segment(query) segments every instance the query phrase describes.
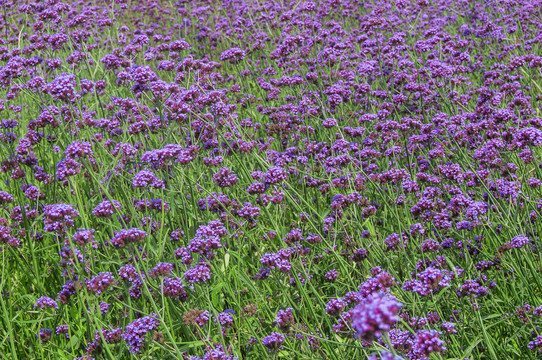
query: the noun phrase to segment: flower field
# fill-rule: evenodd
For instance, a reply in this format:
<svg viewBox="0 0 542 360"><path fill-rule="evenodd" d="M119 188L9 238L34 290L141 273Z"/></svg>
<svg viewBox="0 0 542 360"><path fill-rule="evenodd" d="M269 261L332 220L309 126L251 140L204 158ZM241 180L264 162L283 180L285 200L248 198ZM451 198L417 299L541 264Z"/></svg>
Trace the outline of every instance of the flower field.
<svg viewBox="0 0 542 360"><path fill-rule="evenodd" d="M185 360L298 359L536 359L542 356L542 48L542 0L467 0L79 0L0 1L0 359L181 359Z"/></svg>

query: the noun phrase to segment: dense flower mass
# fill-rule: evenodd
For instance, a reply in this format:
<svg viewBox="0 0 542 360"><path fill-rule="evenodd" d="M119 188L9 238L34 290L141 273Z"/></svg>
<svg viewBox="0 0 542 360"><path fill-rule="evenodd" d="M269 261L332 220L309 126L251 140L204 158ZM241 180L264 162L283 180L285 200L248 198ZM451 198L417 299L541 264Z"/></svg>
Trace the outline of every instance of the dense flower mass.
<svg viewBox="0 0 542 360"><path fill-rule="evenodd" d="M143 358L209 360L289 358L318 359L464 359L539 358L542 353L541 215L542 211L542 0L368 0L145 1L141 0L2 0L0 15L0 178L1 332L0 353L5 358L114 359Z"/></svg>

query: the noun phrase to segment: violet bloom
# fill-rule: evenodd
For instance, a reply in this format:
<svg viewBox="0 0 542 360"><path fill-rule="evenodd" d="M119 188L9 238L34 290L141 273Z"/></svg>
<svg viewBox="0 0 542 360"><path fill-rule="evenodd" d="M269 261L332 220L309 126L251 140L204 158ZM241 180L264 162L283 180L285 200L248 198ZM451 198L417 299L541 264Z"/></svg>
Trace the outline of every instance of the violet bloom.
<svg viewBox="0 0 542 360"><path fill-rule="evenodd" d="M53 232L64 233L67 227L72 227L74 224L73 218L79 216L79 212L72 205L66 204L54 204L45 206L44 213L44 231L49 232Z"/></svg>
<svg viewBox="0 0 542 360"><path fill-rule="evenodd" d="M187 294L183 286L181 278L165 277L162 287L162 291L165 297L171 298L183 301L187 299Z"/></svg>
<svg viewBox="0 0 542 360"><path fill-rule="evenodd" d="M0 225L0 244L5 243L11 246L17 246L21 245L21 240L16 237L12 235L13 231L14 230L4 225Z"/></svg>
<svg viewBox="0 0 542 360"><path fill-rule="evenodd" d="M288 330L290 326L294 324L295 322L294 316L293 313L293 308L286 308L288 309L278 311L275 319L275 323L276 323L278 328L282 330Z"/></svg>
<svg viewBox="0 0 542 360"><path fill-rule="evenodd" d="M92 146L90 142L74 141L69 145L64 152L65 156L73 159L89 157L93 155Z"/></svg>
<svg viewBox="0 0 542 360"><path fill-rule="evenodd" d="M73 74L64 73L56 76L54 80L46 85L44 88L45 92L51 95L54 100L60 100L69 103L73 102L77 99L78 95L75 89L76 85L76 76Z"/></svg>
<svg viewBox="0 0 542 360"><path fill-rule="evenodd" d="M217 236L208 236L195 234L197 235L192 239L188 245L188 248L191 252L205 254L211 250L220 248L222 246L220 242L220 238Z"/></svg>
<svg viewBox="0 0 542 360"><path fill-rule="evenodd" d="M100 302L99 305L99 309L101 314L105 314L109 311L110 305L109 303L104 302Z"/></svg>
<svg viewBox="0 0 542 360"><path fill-rule="evenodd" d="M54 330L50 329L41 328L36 336L40 341L40 343L44 344L48 342L50 340Z"/></svg>
<svg viewBox="0 0 542 360"><path fill-rule="evenodd" d="M354 251L351 257L350 257L353 261L358 262L359 262L367 258L368 255L368 251L364 248L359 248L355 250Z"/></svg>
<svg viewBox="0 0 542 360"><path fill-rule="evenodd" d="M102 333L105 340L107 344L114 344L119 343L122 339L122 328L114 328L111 330L103 329L102 327Z"/></svg>
<svg viewBox="0 0 542 360"><path fill-rule="evenodd" d="M11 203L15 201L15 200L14 196L5 191L0 191L0 204Z"/></svg>
<svg viewBox="0 0 542 360"><path fill-rule="evenodd" d="M282 349L282 344L286 338L286 336L282 334L276 332L272 332L271 334L263 338L262 339L262 344L267 347L270 351L277 351L281 349Z"/></svg>
<svg viewBox="0 0 542 360"><path fill-rule="evenodd" d="M525 235L519 235L511 239L510 243L512 248L520 248L530 243L530 242L529 238Z"/></svg>
<svg viewBox="0 0 542 360"><path fill-rule="evenodd" d="M210 318L210 314L209 311L206 310L202 312L194 319L194 323L199 326L201 327L206 325Z"/></svg>
<svg viewBox="0 0 542 360"><path fill-rule="evenodd" d="M56 327L55 332L58 335L65 334L66 339L69 339L69 329L68 325L64 324L63 324Z"/></svg>
<svg viewBox="0 0 542 360"><path fill-rule="evenodd" d="M417 276L424 285L427 290L432 290L440 288L448 287L449 285L450 276L444 271L431 266L426 269L417 275Z"/></svg>
<svg viewBox="0 0 542 360"><path fill-rule="evenodd" d="M179 247L181 248L177 248L174 252L176 258L181 260L182 264L188 265L192 263L193 262L193 258L189 250L185 247Z"/></svg>
<svg viewBox="0 0 542 360"><path fill-rule="evenodd" d="M261 212L259 207L254 206L249 202L245 202L242 209L237 209L235 213L239 217L247 219L252 220L259 216L260 216Z"/></svg>
<svg viewBox="0 0 542 360"><path fill-rule="evenodd" d="M34 309L38 308L38 307L43 309L46 308L51 308L58 309L58 305L56 301L48 297L46 297L44 296L37 299L33 307Z"/></svg>
<svg viewBox="0 0 542 360"><path fill-rule="evenodd" d="M137 228L133 228L129 229L123 229L115 233L115 237L111 238L110 243L117 248L121 248L130 243L140 243L146 238L147 234L146 232Z"/></svg>
<svg viewBox="0 0 542 360"><path fill-rule="evenodd" d="M140 276L137 270L133 265L129 264L124 264L126 265L121 266L118 271L118 276L124 280L131 281L133 281Z"/></svg>
<svg viewBox="0 0 542 360"><path fill-rule="evenodd" d="M244 59L246 55L246 52L237 47L236 47L228 49L222 52L220 56L220 60L224 61L228 61L232 63L235 63L239 61Z"/></svg>
<svg viewBox="0 0 542 360"><path fill-rule="evenodd" d="M457 331L455 328L455 324L451 322L443 321L445 322L442 322L441 326L446 332L450 334L454 334L458 332Z"/></svg>
<svg viewBox="0 0 542 360"><path fill-rule="evenodd" d="M149 210L155 210L161 212L166 212L170 210L170 206L169 205L165 200L159 199L150 199L152 200L144 199L137 199L134 201L134 205L138 210L142 211Z"/></svg>
<svg viewBox="0 0 542 360"><path fill-rule="evenodd" d="M99 274L86 281L87 289L90 291L95 293L99 295L105 291L115 283L115 280L112 273L108 272L100 272Z"/></svg>
<svg viewBox="0 0 542 360"><path fill-rule="evenodd" d="M398 321L398 313L402 305L394 296L380 292L378 293L373 293L354 308L352 316L352 327L356 332L357 337L369 340L381 336L383 331L389 331L391 327Z"/></svg>
<svg viewBox="0 0 542 360"><path fill-rule="evenodd" d="M104 218L109 217L114 214L114 213L122 210L122 206L119 202L115 200L109 201L110 200L105 200L96 206L92 212L95 216Z"/></svg>
<svg viewBox="0 0 542 360"><path fill-rule="evenodd" d="M326 313L333 316L337 315L341 312L346 308L347 304L344 300L340 299L331 299L326 305L325 309Z"/></svg>
<svg viewBox="0 0 542 360"><path fill-rule="evenodd" d="M148 271L147 275L152 278L170 275L174 268L174 264L170 263L160 262L153 268Z"/></svg>
<svg viewBox="0 0 542 360"><path fill-rule="evenodd" d="M274 167L270 167L263 177L266 184L274 184L279 183L287 179L288 177L288 172L282 168L277 166L272 166Z"/></svg>
<svg viewBox="0 0 542 360"><path fill-rule="evenodd" d="M89 243L93 243L94 241L94 235L95 229L90 229L80 228L74 233L73 237L73 241L80 245L85 245Z"/></svg>
<svg viewBox="0 0 542 360"><path fill-rule="evenodd" d="M71 297L72 296L76 294L76 289L74 284L73 281L69 280L62 286L62 288L57 295L58 296L57 301L65 305L68 304L69 301Z"/></svg>
<svg viewBox="0 0 542 360"><path fill-rule="evenodd" d="M143 84L158 79L158 77L150 67L145 65L134 65L130 70L130 74L132 78L136 83Z"/></svg>
<svg viewBox="0 0 542 360"><path fill-rule="evenodd" d="M127 343L129 350L132 354L136 354L140 352L143 346L143 343L145 339L145 335L149 332L156 329L160 323L156 314L153 313L148 316L141 318L137 319L133 322L126 326L126 330L122 333L122 337Z"/></svg>
<svg viewBox="0 0 542 360"><path fill-rule="evenodd" d="M191 357L191 360L215 360L213 359L220 360L239 360L238 358L232 355L227 355L227 351L226 353L222 345L216 345L216 349L212 349L208 348L202 358L196 357Z"/></svg>
<svg viewBox="0 0 542 360"><path fill-rule="evenodd" d="M411 352L416 358L427 357L432 353L439 352L446 352L445 342L438 337L441 333L435 330L419 330L416 334L412 347Z"/></svg>
<svg viewBox="0 0 542 360"><path fill-rule="evenodd" d="M220 187L230 187L237 183L239 179L236 174L232 172L229 168L225 167L221 168L220 168L218 172L214 174L212 178L216 185Z"/></svg>
<svg viewBox="0 0 542 360"><path fill-rule="evenodd" d="M165 182L159 179L152 171L146 170L142 170L133 177L132 182L133 187L148 187L158 189L165 189Z"/></svg>
<svg viewBox="0 0 542 360"><path fill-rule="evenodd" d="M338 271L335 269L333 269L326 273L324 276L328 281L335 281L338 276Z"/></svg>
<svg viewBox="0 0 542 360"><path fill-rule="evenodd" d="M541 335L539 336L538 336L532 341L528 343L527 347L532 350L535 351L541 350L539 349L542 348L542 335Z"/></svg>
<svg viewBox="0 0 542 360"><path fill-rule="evenodd" d="M332 118L329 118L322 121L322 126L326 128L331 128L338 125L338 121Z"/></svg>
<svg viewBox="0 0 542 360"><path fill-rule="evenodd" d="M212 274L210 270L210 265L206 263L202 262L190 268L184 273L184 276L187 281L191 283L198 283L202 282L204 283L210 280Z"/></svg>
<svg viewBox="0 0 542 360"><path fill-rule="evenodd" d="M221 326L225 328L229 328L233 327L234 323L234 320L233 315L236 313L232 310L227 310L223 312L216 315L216 320Z"/></svg>

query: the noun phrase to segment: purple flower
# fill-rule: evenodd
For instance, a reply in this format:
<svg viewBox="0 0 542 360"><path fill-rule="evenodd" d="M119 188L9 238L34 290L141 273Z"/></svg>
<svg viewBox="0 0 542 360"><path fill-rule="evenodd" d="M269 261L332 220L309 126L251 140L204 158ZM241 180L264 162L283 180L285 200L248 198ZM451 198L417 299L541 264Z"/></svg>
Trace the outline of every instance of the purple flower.
<svg viewBox="0 0 542 360"><path fill-rule="evenodd" d="M234 323L234 319L231 312L229 311L225 311L216 315L216 319L217 321L222 327L229 328L233 327Z"/></svg>
<svg viewBox="0 0 542 360"><path fill-rule="evenodd" d="M90 291L95 293L99 295L105 291L115 283L115 280L112 273L108 272L100 272L99 274L86 281L87 289Z"/></svg>
<svg viewBox="0 0 542 360"><path fill-rule="evenodd" d="M166 277L163 282L162 289L164 296L167 297L183 301L187 299L187 294L183 286L181 278Z"/></svg>
<svg viewBox="0 0 542 360"><path fill-rule="evenodd" d="M64 153L66 156L74 159L83 158L89 157L93 155L92 146L90 142L73 141L70 145L69 144Z"/></svg>
<svg viewBox="0 0 542 360"><path fill-rule="evenodd" d="M237 47L236 47L228 49L222 52L220 56L220 60L224 61L228 61L234 63L244 59L246 55L246 52Z"/></svg>
<svg viewBox="0 0 542 360"><path fill-rule="evenodd" d="M197 316L193 319L193 324L194 324L201 327L206 325L208 322L210 318L210 314L209 311L206 310L198 312Z"/></svg>
<svg viewBox="0 0 542 360"><path fill-rule="evenodd" d="M191 283L198 283L202 282L204 283L211 279L211 272L210 267L207 263L201 262L190 268L184 273L184 276L187 281Z"/></svg>
<svg viewBox="0 0 542 360"><path fill-rule="evenodd" d="M184 247L179 247L181 248L177 248L174 252L176 258L181 260L183 264L188 265L192 263L193 262L193 258L190 252L191 251Z"/></svg>
<svg viewBox="0 0 542 360"><path fill-rule="evenodd" d="M110 305L109 303L104 302L100 302L99 305L99 309L101 314L105 314L109 311Z"/></svg>
<svg viewBox="0 0 542 360"><path fill-rule="evenodd" d="M143 199L139 200L134 200L134 205L138 210L142 211L149 210L153 210L161 212L166 212L170 210L170 206L169 205L165 200L159 199L151 199L150 201L147 199Z"/></svg>
<svg viewBox="0 0 542 360"><path fill-rule="evenodd" d="M133 243L139 243L143 241L147 236L146 232L137 228L132 228L130 229L123 229L115 233L115 237L111 238L110 242L114 247L121 248L128 244Z"/></svg>
<svg viewBox="0 0 542 360"><path fill-rule="evenodd" d="M69 329L68 325L64 324L63 324L56 327L55 332L57 335L64 334L65 334L66 339L69 339Z"/></svg>
<svg viewBox="0 0 542 360"><path fill-rule="evenodd" d="M217 249L221 247L220 238L217 236L210 236L200 235L196 234L196 235L190 242L187 248L192 252L204 254L208 252L213 249Z"/></svg>
<svg viewBox="0 0 542 360"><path fill-rule="evenodd" d="M165 182L159 179L152 171L146 170L142 170L133 177L132 182L133 187L149 187L159 189L165 189Z"/></svg>
<svg viewBox="0 0 542 360"><path fill-rule="evenodd" d="M36 302L33 307L34 309L38 308L38 307L43 309L46 308L51 308L58 309L58 305L56 301L48 297L41 297L37 299Z"/></svg>
<svg viewBox="0 0 542 360"><path fill-rule="evenodd" d="M152 278L165 276L170 275L174 268L174 264L170 263L160 262L153 268L148 271L147 275Z"/></svg>
<svg viewBox="0 0 542 360"><path fill-rule="evenodd" d="M57 301L65 305L68 304L69 301L71 297L72 296L76 294L76 289L73 281L69 280L65 282L65 283L62 287L61 291L57 294L58 297Z"/></svg>
<svg viewBox="0 0 542 360"><path fill-rule="evenodd" d="M0 191L0 204L11 203L15 201L15 200L14 196L5 191Z"/></svg>
<svg viewBox="0 0 542 360"><path fill-rule="evenodd" d="M53 333L53 330L51 329L41 328L36 336L40 341L40 343L44 344L48 342L50 340Z"/></svg>
<svg viewBox="0 0 542 360"><path fill-rule="evenodd" d="M73 234L73 239L77 244L81 245L85 245L89 243L93 243L94 241L94 234L95 230L93 229L88 229L80 228Z"/></svg>
<svg viewBox="0 0 542 360"><path fill-rule="evenodd" d="M394 296L380 292L372 294L355 307L352 314L352 327L356 332L356 336L365 339L370 340L376 337L380 337L383 331L388 331L399 319L397 315L402 305Z"/></svg>
<svg viewBox="0 0 542 360"><path fill-rule="evenodd" d="M242 208L236 210L236 215L242 218L252 220L260 216L261 212L259 207L255 206L248 202L244 203Z"/></svg>
<svg viewBox="0 0 542 360"><path fill-rule="evenodd" d="M440 287L441 288L449 286L449 282L450 276L443 271L431 266L426 269L417 275L417 276L422 282L429 290L435 289Z"/></svg>
<svg viewBox="0 0 542 360"><path fill-rule="evenodd" d="M326 273L324 276L328 281L335 281L338 276L338 271L334 269Z"/></svg>
<svg viewBox="0 0 542 360"><path fill-rule="evenodd" d="M3 243L7 244L11 246L17 246L21 245L21 241L17 237L13 236L13 229L3 225L0 225L0 244Z"/></svg>
<svg viewBox="0 0 542 360"><path fill-rule="evenodd" d="M438 337L441 333L435 330L421 330L416 333L414 341L412 346L411 353L418 358L425 356L428 357L431 353L440 352L446 352L445 342Z"/></svg>
<svg viewBox="0 0 542 360"><path fill-rule="evenodd" d="M221 168L220 168L218 172L214 174L212 178L216 185L220 187L230 187L237 183L239 179L238 178L236 174L232 172L229 168L225 167Z"/></svg>
<svg viewBox="0 0 542 360"><path fill-rule="evenodd" d="M286 308L288 309L278 311L275 319L275 323L276 323L278 328L285 331L289 329L291 325L292 325L296 322L295 321L293 313L293 308Z"/></svg>
<svg viewBox="0 0 542 360"><path fill-rule="evenodd" d="M276 332L272 332L271 334L263 338L262 339L262 344L266 347L267 347L269 351L277 351L281 349L282 349L282 344L286 338L286 336L282 334Z"/></svg>
<svg viewBox="0 0 542 360"><path fill-rule="evenodd" d="M110 344L114 344L119 343L122 339L122 328L114 328L110 330L104 329L102 327L101 331L106 343Z"/></svg>
<svg viewBox="0 0 542 360"><path fill-rule="evenodd" d="M121 206L120 202L119 202L115 200L109 201L110 200L105 200L96 206L92 212L94 216L106 218L104 217L109 217L114 214L114 213L122 210L122 206Z"/></svg>
<svg viewBox="0 0 542 360"><path fill-rule="evenodd" d="M457 332L457 330L455 328L455 324L451 322L444 321L443 323L442 321L441 327L449 334L456 334Z"/></svg>
<svg viewBox="0 0 542 360"><path fill-rule="evenodd" d="M79 213L72 205L64 204L45 205L44 214L44 231L49 232L53 232L64 233L68 227L72 227L74 224L73 218L79 216Z"/></svg>
<svg viewBox="0 0 542 360"><path fill-rule="evenodd" d="M530 243L530 242L529 238L525 235L519 235L511 239L510 243L512 248L520 248Z"/></svg>
<svg viewBox="0 0 542 360"><path fill-rule="evenodd" d="M107 54L101 58L101 61L106 69L110 70L114 70L120 68L122 64L122 59L115 55L111 54Z"/></svg>
<svg viewBox="0 0 542 360"><path fill-rule="evenodd" d="M140 352L144 344L145 336L148 332L156 329L160 324L157 315L154 313L139 319L137 319L126 326L126 330L122 333L122 337L127 343L129 350L132 354L136 354Z"/></svg>
<svg viewBox="0 0 542 360"><path fill-rule="evenodd" d="M247 193L252 194L259 194L264 193L267 189L267 187L265 183L261 182L256 182L252 184L246 189Z"/></svg>
<svg viewBox="0 0 542 360"><path fill-rule="evenodd" d="M325 309L326 313L333 316L337 315L341 312L346 308L347 304L344 300L340 299L331 299L326 305Z"/></svg>
<svg viewBox="0 0 542 360"><path fill-rule="evenodd" d="M338 124L337 120L330 118L329 118L322 121L322 126L326 128L331 128L337 126Z"/></svg>
<svg viewBox="0 0 542 360"><path fill-rule="evenodd" d="M472 280L466 280L460 287L456 289L456 294L460 297L468 296L470 295L474 295L477 297L483 296L489 294L489 289L487 286L483 286L480 282L482 281Z"/></svg>
<svg viewBox="0 0 542 360"><path fill-rule="evenodd" d="M75 89L76 85L76 78L74 74L69 74L65 73L57 75L53 81L49 83L45 86L44 91L52 96L54 100L60 100L64 102L70 103L75 101L79 96Z"/></svg>
<svg viewBox="0 0 542 360"><path fill-rule="evenodd" d="M541 347L542 349L542 335L539 335L532 341L528 343L527 347L532 350L534 351L538 351Z"/></svg>
<svg viewBox="0 0 542 360"><path fill-rule="evenodd" d="M287 179L288 177L288 172L282 168L277 166L274 166L269 168L267 172L264 174L263 178L266 184L274 184L279 183Z"/></svg>
<svg viewBox="0 0 542 360"><path fill-rule="evenodd" d="M130 73L131 77L136 83L143 84L158 79L158 77L150 67L145 65L136 65L131 68L131 69Z"/></svg>

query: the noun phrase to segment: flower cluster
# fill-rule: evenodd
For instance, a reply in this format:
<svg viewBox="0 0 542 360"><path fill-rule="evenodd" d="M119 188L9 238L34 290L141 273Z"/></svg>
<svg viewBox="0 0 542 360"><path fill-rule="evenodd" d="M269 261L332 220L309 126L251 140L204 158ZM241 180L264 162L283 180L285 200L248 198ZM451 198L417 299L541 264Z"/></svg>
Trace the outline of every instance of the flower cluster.
<svg viewBox="0 0 542 360"><path fill-rule="evenodd" d="M97 1L63 0L22 1L0 0L0 250L3 274L0 301L5 318L0 353L15 358L57 358L61 348L77 359L146 357L191 359L328 358L415 359L446 358L535 358L542 354L542 282L540 276L542 189L542 41L541 0L473 1L430 0L174 1L111 0Z"/></svg>

